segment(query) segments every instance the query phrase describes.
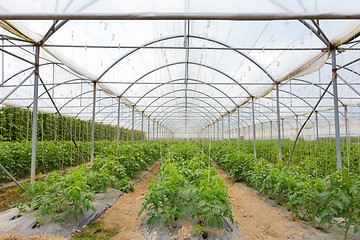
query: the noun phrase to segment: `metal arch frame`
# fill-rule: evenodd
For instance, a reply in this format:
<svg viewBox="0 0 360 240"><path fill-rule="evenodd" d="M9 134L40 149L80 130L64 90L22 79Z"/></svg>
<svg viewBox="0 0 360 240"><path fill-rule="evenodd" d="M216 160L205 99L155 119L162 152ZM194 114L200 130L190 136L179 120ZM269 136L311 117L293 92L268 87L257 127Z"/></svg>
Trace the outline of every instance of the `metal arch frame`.
<svg viewBox="0 0 360 240"><path fill-rule="evenodd" d="M195 92L206 96L207 97L213 100L219 104L219 105L225 109L227 108L222 104L215 98L210 96L210 95L207 94L194 89L188 89L187 91ZM162 98L163 97L170 94L182 91L185 91L185 89L180 89L176 90L169 92L166 93L152 101L143 111L144 111L155 102ZM151 116L150 114L149 117Z"/></svg>
<svg viewBox="0 0 360 240"><path fill-rule="evenodd" d="M76 99L81 96L91 93L93 93L93 90L91 90L81 93L70 99L64 104L59 108L59 112L60 111L68 104L72 101ZM98 89L95 91L102 92L104 91L102 89Z"/></svg>
<svg viewBox="0 0 360 240"><path fill-rule="evenodd" d="M295 81L303 82L309 84L307 85L312 85L317 87L323 90L327 90L323 87L318 85L319 84L313 83L311 82L306 80L295 78L294 79L290 79L286 81L286 82L294 80ZM326 92L331 95L332 97L333 95L334 94L329 91ZM343 106L344 106L343 102L339 99L338 100L342 105Z"/></svg>
<svg viewBox="0 0 360 240"><path fill-rule="evenodd" d="M267 120L269 120L269 122L273 122L275 121L271 121L271 119L265 115L265 114L258 110L254 109L254 111L261 113L262 115L266 117ZM283 120L288 123L288 125L292 127L293 126L289 123L288 118L280 118ZM266 122L262 122L256 117L255 117L261 125L262 124L266 124ZM277 112L269 107L266 108L269 108L272 112L276 112L275 113ZM244 108L248 109L252 109L249 107L244 107ZM244 113L250 114L252 113L245 112L241 112ZM256 104L255 101L254 104ZM250 123L252 123L251 120Z"/></svg>
<svg viewBox="0 0 360 240"><path fill-rule="evenodd" d="M360 76L360 73L346 67L344 67L340 65L337 64L336 66L340 68L337 69L339 70L343 69L352 73L356 75ZM327 62L324 64L329 65L331 66L332 64Z"/></svg>
<svg viewBox="0 0 360 240"><path fill-rule="evenodd" d="M251 62L255 65L271 79L273 83L275 83L275 79L271 76L272 75L258 63L255 60L248 56L244 53L238 50L234 49L233 51L234 51L238 53ZM125 54L113 63L106 69L102 72L96 80L97 81L98 81L111 69L118 63L122 60L138 50L143 49L139 47L133 50L132 50ZM145 47L150 45L153 44L164 41L178 38L182 38L185 36L183 35L174 35L176 36L161 37L163 38L156 39L142 45L141 46L141 47ZM211 39L196 35L190 35L187 37L191 38L195 38L215 43L223 46L224 47L230 48L232 47L218 40Z"/></svg>
<svg viewBox="0 0 360 240"><path fill-rule="evenodd" d="M86 106L81 109L77 114L75 117L75 118L79 118L77 117L86 109L91 106L92 106L93 102L90 103ZM108 97L103 97L96 100L95 103L99 102L103 100L105 100L111 98L116 98L113 96L106 96ZM98 90L96 91L100 91L102 90ZM92 119L91 117L90 121Z"/></svg>
<svg viewBox="0 0 360 240"><path fill-rule="evenodd" d="M156 107L157 108L153 110L151 114L155 112L155 111L161 107L166 106L164 105L172 101L184 98L185 97L175 97L177 98L173 98L167 101ZM209 103L201 99L194 97L193 96L192 100L196 100L204 103L213 108L215 111L221 115L221 112L218 110L213 106ZM173 106L175 106L174 104Z"/></svg>
<svg viewBox="0 0 360 240"><path fill-rule="evenodd" d="M271 121L270 118L269 118L263 113L258 110L254 110L256 109L253 110L259 113L264 116L265 116L265 118L269 120L270 121ZM258 117L255 117L256 120L260 123L262 123ZM244 105L243 109L252 109L249 107L245 107ZM241 113L246 114L252 114L244 111ZM252 123L252 122L250 119L249 121ZM225 126L227 126L226 124L225 122Z"/></svg>
<svg viewBox="0 0 360 240"><path fill-rule="evenodd" d="M194 103L187 103L190 104L199 108L199 109L203 109L207 111L206 112L204 111L198 111L202 113L203 113L208 117L210 117L210 115L216 119L216 117L214 113L207 109L202 107L202 106L199 105ZM165 116L166 116L170 113L171 113L176 110L178 110L179 107L174 107L171 111L164 113L166 114L160 115L162 113L159 113L153 118L156 119L159 117L158 122L159 120L159 122L163 120ZM172 105L172 107L175 106L181 105L179 104L175 104L177 105ZM169 108L169 106L167 107L165 107L165 109ZM212 118L209 118L209 122L211 122L210 119ZM207 113L211 114L209 115L205 114ZM196 107L192 107L190 108L194 108ZM181 104L183 104L182 102Z"/></svg>
<svg viewBox="0 0 360 240"><path fill-rule="evenodd" d="M213 88L221 93L233 102L235 106L237 106L235 102L225 93L223 91L212 85L203 81L196 79L188 79L190 78L186 79L192 81L202 83ZM161 86L165 86L163 85L169 84L173 82L185 80L182 78L180 79L171 80L162 84L157 86L156 88L160 87ZM152 103L145 108L144 111L150 106L151 106L154 101L156 101L160 98L162 97L163 96L156 98ZM228 110L224 107L226 106L220 105L225 108L224 109L228 112ZM194 89L183 89L186 90L196 90ZM172 91L169 93L173 92L175 91ZM150 90L151 91L154 89ZM182 89L177 89L180 90Z"/></svg>
<svg viewBox="0 0 360 240"><path fill-rule="evenodd" d="M100 110L96 113L94 114L97 114L104 110L105 109L110 107L114 107L113 106L118 104L117 101L116 103L106 106L105 106ZM109 114L103 118L101 122L103 122L110 116L112 115L110 114L114 114L114 111L110 111L112 112L109 112ZM111 121L111 123L115 120L116 120L117 117L115 117L114 120ZM123 117L122 119L127 119L127 117ZM137 112L135 113L141 113L139 112L135 111ZM136 117L133 119L137 119ZM125 123L124 127L126 125Z"/></svg>
<svg viewBox="0 0 360 240"><path fill-rule="evenodd" d="M263 107L267 108L276 114L276 111L269 107L263 104L259 103L255 103L253 104L259 105ZM266 117L266 120L267 118L270 122L272 120L266 116L266 115L261 112L257 110L255 111L259 112ZM291 110L289 107L284 104L284 106L288 108L288 110L289 108L291 112L293 112L293 113L296 117L296 113ZM259 123L263 124L266 122L262 122L256 117L255 117L258 121ZM270 99L274 101L276 101L276 100L269 97L265 98L268 99ZM244 111L241 113L245 113L249 114L251 113L244 112ZM249 107L242 107L245 108L251 108ZM289 124L290 126L292 125L290 124Z"/></svg>
<svg viewBox="0 0 360 240"><path fill-rule="evenodd" d="M56 87L60 86L64 84L66 84L70 82L74 82L79 80L83 80L86 81L86 79L78 78L76 79L71 79L61 83L58 83L48 89L48 91L52 90ZM39 95L39 99L40 98L45 94L46 94L46 91L44 92L43 93ZM29 105L29 108L33 103L32 101ZM63 107L63 106L58 110L60 111ZM74 98L80 97L78 96L82 96L80 95L75 97ZM72 100L74 99L69 99Z"/></svg>
<svg viewBox="0 0 360 240"><path fill-rule="evenodd" d="M287 91L285 90L280 90L279 88L279 91L284 92L290 95L292 95L296 97L304 102L311 108L313 108L310 103L307 102L307 101L295 94ZM344 116L340 111L339 113L343 116ZM325 93L329 93L328 91Z"/></svg>
<svg viewBox="0 0 360 240"><path fill-rule="evenodd" d="M297 20L301 23L307 28L315 34L327 47L330 47L331 42L329 42L329 41L325 35L322 31L320 27L316 24L314 24L314 21L312 21L315 26L317 27L318 31L315 29L309 24L304 20L306 19L299 19L301 20ZM292 12L290 9L278 2L274 0L270 1L277 6L281 8L287 12Z"/></svg>
<svg viewBox="0 0 360 240"><path fill-rule="evenodd" d="M179 107L173 109L160 117L163 122L165 122L169 120L170 119L166 118L168 114L172 113L180 108L183 108L183 106L179 106ZM207 112L201 111L199 110L198 114L199 113L206 115L201 117L204 118L205 122L205 123L207 122L211 122L211 118L209 118L209 116ZM190 109L198 109L196 104L189 104L191 105L195 105L193 106L189 106ZM209 114L212 114L210 111ZM206 124L204 125L206 126ZM166 126L165 124L164 126Z"/></svg>
<svg viewBox="0 0 360 240"><path fill-rule="evenodd" d="M0 87L4 87L2 86L9 81L14 77L15 77L20 74L32 69L33 68L35 67L33 66L32 66L24 69L23 69L16 73L4 80L5 81L0 84ZM39 64L39 68L40 67L48 65L55 65L59 66L64 64L60 63L57 63L49 62L47 63L45 63ZM63 68L61 68L73 75L76 75L68 71ZM40 95L42 96L42 95L46 93L44 91L44 93ZM29 106L30 106L34 103L32 102ZM53 89L51 88L47 90ZM40 99L40 96L39 97Z"/></svg>
<svg viewBox="0 0 360 240"><path fill-rule="evenodd" d="M207 65L202 64L194 62L186 62L180 61L182 62L176 62L160 66L160 67L153 69L144 74L128 86L119 96L121 97L133 86L142 79L147 76L155 72L164 68L181 64L187 64L196 65L202 67L204 67L217 72L228 78L239 86L251 97L252 95L247 91L245 87L233 78L224 72L220 70Z"/></svg>
<svg viewBox="0 0 360 240"><path fill-rule="evenodd" d="M163 83L160 84L155 87L147 92L140 98L135 102L135 105L139 103L139 101L140 101L151 92L160 87L166 84L168 84L174 81L184 80L182 79L174 79L176 80L171 80L167 82ZM220 106L221 106L227 111L228 111L225 106L224 106L218 102ZM163 94L162 98L164 96ZM189 78L188 80L190 80ZM209 98L211 98L210 96Z"/></svg>
<svg viewBox="0 0 360 240"><path fill-rule="evenodd" d="M197 118L201 118L203 122L205 122L204 126L207 126L205 125L209 123L207 122L211 122L211 119L209 119L209 115L207 115L207 113L203 111L198 111L199 116L197 116ZM166 125L169 120L174 119L174 117L169 118L167 115L169 114L161 116L162 123L164 126L168 126ZM169 113L173 113L176 109L177 110L184 107L181 105L180 106L170 111L169 112ZM197 107L195 104L194 106L190 106L189 109L197 109ZM200 114L204 114L205 115L200 115ZM191 105L193 105L192 103ZM174 114L173 116L175 116Z"/></svg>
<svg viewBox="0 0 360 240"><path fill-rule="evenodd" d="M193 121L198 124L202 127L206 125L199 119L194 119ZM170 119L167 123L167 124L171 124L176 123L177 120L173 119L171 121ZM181 128L179 127L172 129L175 131ZM195 131L189 131L191 132L195 132ZM196 133L197 132L199 131L196 131Z"/></svg>

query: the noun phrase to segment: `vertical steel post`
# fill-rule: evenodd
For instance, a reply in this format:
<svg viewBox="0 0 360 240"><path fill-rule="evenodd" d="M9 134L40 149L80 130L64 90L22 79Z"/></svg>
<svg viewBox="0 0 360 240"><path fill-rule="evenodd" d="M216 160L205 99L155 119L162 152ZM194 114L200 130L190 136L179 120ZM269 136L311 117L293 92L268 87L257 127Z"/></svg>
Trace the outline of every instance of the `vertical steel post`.
<svg viewBox="0 0 360 240"><path fill-rule="evenodd" d="M279 157L279 161L282 161L282 153L281 144L281 140L280 117L280 113L279 96L279 85L280 84L276 83L276 99L277 115L277 120L278 136L278 145Z"/></svg>
<svg viewBox="0 0 360 240"><path fill-rule="evenodd" d="M220 133L220 125L219 127L220 124L218 120L217 125L217 139L219 143L220 139L220 135L219 137Z"/></svg>
<svg viewBox="0 0 360 240"><path fill-rule="evenodd" d="M270 139L273 139L273 128L272 121L270 121Z"/></svg>
<svg viewBox="0 0 360 240"><path fill-rule="evenodd" d="M159 125L157 122L156 127L156 141L159 141Z"/></svg>
<svg viewBox="0 0 360 240"><path fill-rule="evenodd" d="M26 141L28 141L29 133L29 105L27 108L27 122L26 137Z"/></svg>
<svg viewBox="0 0 360 240"><path fill-rule="evenodd" d="M34 81L33 112L32 133L32 144L31 165L31 183L35 183L36 169L36 155L37 135L37 129L38 109L38 92L39 72L39 62L40 46L36 44L35 61L35 72Z"/></svg>
<svg viewBox="0 0 360 240"><path fill-rule="evenodd" d="M134 105L132 105L132 123L131 138L132 144L134 144L134 126L135 124L134 113L135 109L134 111Z"/></svg>
<svg viewBox="0 0 360 240"><path fill-rule="evenodd" d="M237 121L237 129L238 127L237 131L238 129L238 135L237 133L238 137L237 136L238 140L238 147L240 147L240 108L238 108L237 114L238 112Z"/></svg>
<svg viewBox="0 0 360 240"><path fill-rule="evenodd" d="M2 84L4 81L4 76L5 72L4 67L5 63L4 65L4 51L2 51ZM4 39L2 39L2 49L4 49Z"/></svg>
<svg viewBox="0 0 360 240"><path fill-rule="evenodd" d="M117 125L116 138L117 144L119 144L120 136L120 97L118 97L118 102L117 117Z"/></svg>
<svg viewBox="0 0 360 240"><path fill-rule="evenodd" d="M221 139L223 144L224 140L224 117L222 117L222 124L221 131L222 133L221 134Z"/></svg>
<svg viewBox="0 0 360 240"><path fill-rule="evenodd" d="M285 133L284 128L284 118L281 119L282 127L282 141L284 141L284 131Z"/></svg>
<svg viewBox="0 0 360 240"><path fill-rule="evenodd" d="M254 97L252 97L252 114L253 130L253 141L254 155L256 158L256 130L255 126L256 127L255 123L254 102Z"/></svg>
<svg viewBox="0 0 360 240"><path fill-rule="evenodd" d="M298 122L298 115L296 115L296 134L297 132L296 136L297 135L299 131Z"/></svg>
<svg viewBox="0 0 360 240"><path fill-rule="evenodd" d="M339 171L342 167L341 155L340 134L339 119L338 100L337 76L336 59L336 54L335 49L331 49L332 61L332 72L333 92L334 107L335 133L336 148L337 164L337 170Z"/></svg>
<svg viewBox="0 0 360 240"><path fill-rule="evenodd" d="M57 113L55 113L54 116L54 139L56 142L57 138Z"/></svg>
<svg viewBox="0 0 360 240"><path fill-rule="evenodd" d="M319 133L318 118L318 111L315 111L316 125L316 142L319 143Z"/></svg>
<svg viewBox="0 0 360 240"><path fill-rule="evenodd" d="M95 131L95 119L96 101L96 86L97 82L95 80L93 83L93 101L92 124L91 141L91 150L90 163L92 166L94 154L94 149Z"/></svg>
<svg viewBox="0 0 360 240"><path fill-rule="evenodd" d="M76 118L75 116L74 121L74 138L75 142L77 138L76 139L77 135L77 126L76 121L77 123Z"/></svg>
<svg viewBox="0 0 360 240"><path fill-rule="evenodd" d="M144 120L144 114L142 111L141 116L142 116L141 121L141 143L143 143L143 132L144 128L143 130Z"/></svg>
<svg viewBox="0 0 360 240"><path fill-rule="evenodd" d="M155 119L153 122L153 136L152 140L155 141Z"/></svg>
<svg viewBox="0 0 360 240"><path fill-rule="evenodd" d="M347 107L345 104L344 109L345 124L346 140L347 147L349 147L350 141L349 133L347 132L349 132L349 128L348 124L349 124L347 116Z"/></svg>
<svg viewBox="0 0 360 240"><path fill-rule="evenodd" d="M148 134L148 139L147 139L149 143L150 139L150 117L148 117L148 132L147 136Z"/></svg>
<svg viewBox="0 0 360 240"><path fill-rule="evenodd" d="M231 121L230 116L230 112L228 115L228 123L229 127L228 125L229 135L228 133L229 138L229 142L228 142L230 146L231 141L231 137L230 124L230 119Z"/></svg>

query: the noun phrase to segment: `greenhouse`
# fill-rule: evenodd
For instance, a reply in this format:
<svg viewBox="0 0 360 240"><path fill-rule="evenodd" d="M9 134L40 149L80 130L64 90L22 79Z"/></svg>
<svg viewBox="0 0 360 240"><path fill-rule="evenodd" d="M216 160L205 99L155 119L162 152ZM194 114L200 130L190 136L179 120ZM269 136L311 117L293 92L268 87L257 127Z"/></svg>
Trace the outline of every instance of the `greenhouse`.
<svg viewBox="0 0 360 240"><path fill-rule="evenodd" d="M137 202L136 216L148 218L145 233L122 233L118 225L113 239L165 239L177 236L183 230L171 226L185 215L195 222L193 235L200 233L203 238L216 239L265 239L267 233L273 239L285 239L293 233L280 234L281 229L274 230L277 236L269 234L272 224L263 223L267 231L248 235L237 219L233 193L234 182L247 184L315 229L318 233L299 235L292 239L360 239L360 4L356 1L310 0L306 1L264 0L245 1L187 0L180 1L142 0L124 1L108 0L30 1L14 0L1 3L0 18L1 83L0 88L0 165L1 193L15 191L23 200L2 208L0 221L17 209L16 222L24 213L36 217L35 232L17 227L25 224L6 223L0 230L0 236L14 229L24 236L48 233L66 238L91 221L74 227L66 233L48 232L47 223L66 222L68 217L76 220L86 212L98 213L97 194L104 192L111 195L113 189L120 194L109 206L120 203L123 197L137 192L145 178L157 171L145 192L145 198ZM161 237L152 227L155 223L176 229ZM75 186L79 188L78 195L61 196ZM226 229L218 238L208 228ZM107 225L106 212L97 221ZM69 213L60 222L61 212ZM93 239L106 238L110 236L100 235ZM139 183L132 182L139 177ZM232 235L226 235L229 228Z"/></svg>

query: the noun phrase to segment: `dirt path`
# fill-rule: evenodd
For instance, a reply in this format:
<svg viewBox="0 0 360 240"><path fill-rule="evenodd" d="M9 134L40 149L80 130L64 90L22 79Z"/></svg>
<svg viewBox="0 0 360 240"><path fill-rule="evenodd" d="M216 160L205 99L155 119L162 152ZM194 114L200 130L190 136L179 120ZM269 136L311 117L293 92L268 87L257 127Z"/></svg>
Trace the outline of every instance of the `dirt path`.
<svg viewBox="0 0 360 240"><path fill-rule="evenodd" d="M229 187L228 191L232 205L232 210L236 224L239 230L243 235L243 240L264 239L298 239L305 235L304 234L308 235L308 231L302 228L300 220L296 219L291 213L280 211L279 208L271 206L259 197L255 195L255 190L249 187L244 183L238 183L232 184L232 180L228 177L224 171L217 167L216 168L219 176L227 183Z"/></svg>
<svg viewBox="0 0 360 240"><path fill-rule="evenodd" d="M97 220L105 224L107 228L112 228L116 229L119 233L111 239L123 240L138 239L146 239L142 236L142 232L138 229L142 220L146 214L146 210L138 219L138 213L140 210L146 194L148 191L148 183L158 174L160 165L159 163L153 167L153 168L142 180L135 185L135 191L127 193L120 197L118 201L110 208Z"/></svg>

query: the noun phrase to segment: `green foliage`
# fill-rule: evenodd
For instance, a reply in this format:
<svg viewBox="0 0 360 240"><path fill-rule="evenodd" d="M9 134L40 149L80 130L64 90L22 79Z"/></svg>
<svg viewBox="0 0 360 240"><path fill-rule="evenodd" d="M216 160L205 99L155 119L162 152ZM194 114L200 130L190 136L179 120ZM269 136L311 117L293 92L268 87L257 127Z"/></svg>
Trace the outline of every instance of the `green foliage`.
<svg viewBox="0 0 360 240"><path fill-rule="evenodd" d="M51 216L51 220L56 221L61 221L57 216L58 213L65 211L69 217L71 215L78 221L78 214L90 209L95 210L90 204L94 199L94 196L89 185L87 183L87 177L90 170L86 165L80 165L77 169L71 170L64 174L60 174L56 171L52 173L43 181L38 181L35 183L29 184L23 195L27 202L18 205L19 213L20 214L27 211L26 207L39 210L36 216L38 218L38 222L42 223L42 220L46 215Z"/></svg>
<svg viewBox="0 0 360 240"><path fill-rule="evenodd" d="M259 189L262 193L267 195L288 207L293 212L299 217L310 220L315 225L315 218L320 218L322 223L327 223L330 227L335 224L341 227L345 233L345 239L350 227L354 227L355 233L360 231L360 180L359 175L344 168L337 172L333 172L324 178L315 178L305 170L303 164L286 166L280 162L273 164L262 158L255 158L254 155L242 152L236 147L212 143L211 158L221 167L226 170L231 177L236 181L245 181L250 185Z"/></svg>
<svg viewBox="0 0 360 240"><path fill-rule="evenodd" d="M27 120L29 115L28 141L31 139L32 123L32 111L27 109L12 107L0 107L0 141L25 141L27 134ZM55 114L38 113L38 141L62 140L67 141L71 140L65 126L61 120L60 117ZM91 121L85 121L68 117L64 117L66 123L76 139L82 141L87 141L91 140L91 128L92 124ZM95 141L110 140L116 140L116 126L107 125L99 123L95 123ZM120 140L128 140L131 135L131 130L122 128L120 128ZM141 136L141 131L134 130L134 140L140 140ZM146 137L144 133L143 137Z"/></svg>
<svg viewBox="0 0 360 240"><path fill-rule="evenodd" d="M138 143L133 145L127 144L121 144L122 150L116 154L114 149L118 147L116 143L108 143L106 147L104 146L103 151L96 156L92 166L88 166L84 164L78 166L78 168L70 170L63 174L55 171L50 174L43 181L39 181L25 186L26 192L22 195L26 201L16 205L20 214L30 209L37 209L37 218L40 225L45 216L51 216L51 221L59 221L58 213L65 212L67 216L72 216L78 221L78 214L90 209L95 210L90 203L94 200L94 194L98 192L105 192L109 186L123 191L134 190L134 188L130 181L130 176L134 176L139 169L128 168L129 165L133 165L137 161L142 161L141 167L144 168L150 163L155 161L160 156L160 150L159 143L150 143L142 144ZM127 158L127 156L136 156L132 158ZM145 156L145 152L150 155ZM133 164L124 164L129 162Z"/></svg>
<svg viewBox="0 0 360 240"><path fill-rule="evenodd" d="M206 155L202 153L198 153L200 149L194 145L189 143L181 143L172 145L167 158L163 162L159 173L155 181L149 183L149 191L142 206L139 216L145 209L149 210L148 215L149 217L148 224L156 223L160 219L165 218L167 224L171 227L173 221L179 218L185 213L189 212L192 218L196 218L200 221L198 227L200 231L207 224L221 228L223 224L222 217L227 217L233 220L231 210L231 205L228 197L227 186L217 174Z"/></svg>

